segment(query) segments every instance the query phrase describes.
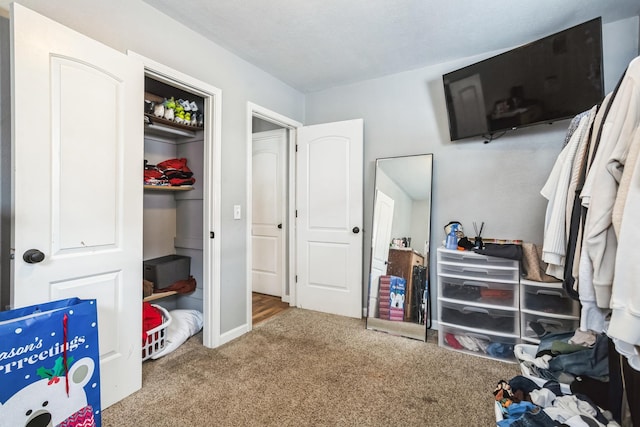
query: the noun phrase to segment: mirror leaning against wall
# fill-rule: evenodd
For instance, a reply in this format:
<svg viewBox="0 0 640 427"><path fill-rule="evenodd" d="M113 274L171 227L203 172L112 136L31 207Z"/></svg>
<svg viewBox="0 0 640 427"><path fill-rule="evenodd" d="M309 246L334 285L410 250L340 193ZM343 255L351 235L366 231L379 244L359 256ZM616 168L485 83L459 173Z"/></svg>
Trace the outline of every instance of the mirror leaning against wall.
<svg viewBox="0 0 640 427"><path fill-rule="evenodd" d="M400 157L376 159L375 192L372 234L371 267L369 278L369 293L366 328L425 341L427 336L427 328L431 326L429 299L429 256L433 154L424 154Z"/></svg>

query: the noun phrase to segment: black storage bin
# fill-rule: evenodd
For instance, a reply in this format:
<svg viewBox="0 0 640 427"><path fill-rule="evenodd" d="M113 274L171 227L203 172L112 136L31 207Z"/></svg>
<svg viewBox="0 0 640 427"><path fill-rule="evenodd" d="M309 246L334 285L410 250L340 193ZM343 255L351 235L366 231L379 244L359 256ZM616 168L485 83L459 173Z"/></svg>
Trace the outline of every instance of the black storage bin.
<svg viewBox="0 0 640 427"><path fill-rule="evenodd" d="M153 282L155 290L160 290L166 288L178 281L190 278L190 257L179 255L169 255L144 261L143 262L143 273L144 279Z"/></svg>

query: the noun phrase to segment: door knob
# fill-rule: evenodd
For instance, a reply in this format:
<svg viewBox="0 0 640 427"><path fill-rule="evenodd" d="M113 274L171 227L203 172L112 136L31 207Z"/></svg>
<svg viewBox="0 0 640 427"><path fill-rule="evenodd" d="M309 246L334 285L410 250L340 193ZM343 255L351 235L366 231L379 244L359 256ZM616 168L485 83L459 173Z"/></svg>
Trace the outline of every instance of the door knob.
<svg viewBox="0 0 640 427"><path fill-rule="evenodd" d="M29 264L33 264L38 263L44 260L45 256L42 252L36 249L30 249L26 251L25 251L23 255L23 260Z"/></svg>
<svg viewBox="0 0 640 427"><path fill-rule="evenodd" d="M278 224L277 227L278 229L282 229L282 225L283 227L282 223Z"/></svg>
<svg viewBox="0 0 640 427"><path fill-rule="evenodd" d="M360 230L357 226L353 228L352 231L354 234L358 234L360 231Z"/></svg>

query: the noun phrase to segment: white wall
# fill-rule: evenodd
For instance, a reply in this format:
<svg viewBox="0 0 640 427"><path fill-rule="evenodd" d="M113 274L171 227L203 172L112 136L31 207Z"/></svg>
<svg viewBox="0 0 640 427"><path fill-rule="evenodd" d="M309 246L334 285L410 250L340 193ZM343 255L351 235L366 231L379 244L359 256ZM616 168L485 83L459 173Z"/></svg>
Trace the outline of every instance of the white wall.
<svg viewBox="0 0 640 427"><path fill-rule="evenodd" d="M473 235L472 221L485 222L484 237L517 239L540 244L543 238L543 225L546 202L539 193L561 148L569 121L537 126L511 132L489 144L483 144L482 139L471 139L452 143L449 136L442 83L442 74L499 53L492 52L473 57L318 92L307 95L305 124L313 124L359 118L364 118L365 219L364 277L368 277L370 252L375 162L375 158L428 153L434 153L433 174L432 226L430 263L435 267L435 249L444 237L443 226L451 220L461 221L467 233ZM611 91L630 60L638 54L638 16L604 25L603 31L604 47L605 89ZM368 291L363 283L365 302ZM431 278L434 284L435 275L432 267Z"/></svg>
<svg viewBox="0 0 640 427"><path fill-rule="evenodd" d="M394 206L391 233L391 239L411 236L411 216L412 200L402 188L390 178L385 172L381 170L377 179L377 188L394 201Z"/></svg>
<svg viewBox="0 0 640 427"><path fill-rule="evenodd" d="M429 238L429 226L428 222L430 211L430 200L414 200L412 208L411 227L411 235L412 239L411 246L414 250L426 256L425 243Z"/></svg>
<svg viewBox="0 0 640 427"><path fill-rule="evenodd" d="M252 102L298 121L302 122L304 107L304 95L259 69L199 35L139 0L111 0L107 1L87 0L22 0L22 4L27 7L122 52L133 51L221 89L222 93L222 230L216 230L216 238L221 238L221 333L228 332L246 323L246 225L244 220L233 220L233 205L245 206L246 196L246 121L247 101ZM9 0L0 0L0 9L8 10Z"/></svg>

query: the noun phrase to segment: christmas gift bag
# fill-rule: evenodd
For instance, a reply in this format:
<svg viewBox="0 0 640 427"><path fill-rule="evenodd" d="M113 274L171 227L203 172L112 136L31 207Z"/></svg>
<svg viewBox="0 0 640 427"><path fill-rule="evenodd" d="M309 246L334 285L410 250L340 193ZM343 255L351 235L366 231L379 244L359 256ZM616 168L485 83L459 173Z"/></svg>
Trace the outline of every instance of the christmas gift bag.
<svg viewBox="0 0 640 427"><path fill-rule="evenodd" d="M96 301L70 298L2 312L0 312L0 427L32 426L92 427L101 425L100 385L97 312Z"/></svg>

